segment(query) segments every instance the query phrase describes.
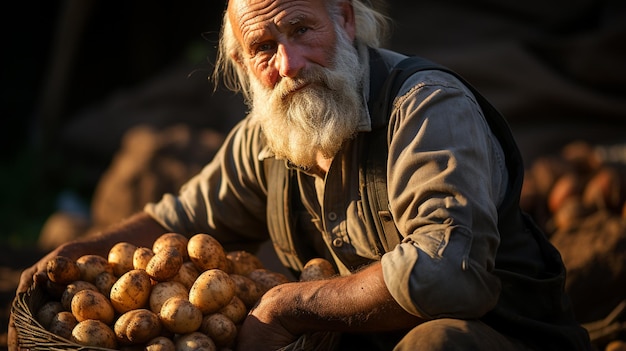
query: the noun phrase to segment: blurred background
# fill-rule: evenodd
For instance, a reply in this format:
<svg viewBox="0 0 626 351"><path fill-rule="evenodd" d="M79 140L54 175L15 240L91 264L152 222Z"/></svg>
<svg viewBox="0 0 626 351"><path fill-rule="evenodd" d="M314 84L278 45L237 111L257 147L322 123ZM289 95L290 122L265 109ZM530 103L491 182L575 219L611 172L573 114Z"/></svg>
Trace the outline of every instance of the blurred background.
<svg viewBox="0 0 626 351"><path fill-rule="evenodd" d="M7 5L2 15L7 17L4 23L13 23L4 50L2 69L2 107L3 126L0 130L3 150L1 174L3 178L1 220L5 224L0 239L15 245L37 235L45 217L57 206L70 206L88 204L97 181L119 147L123 133L132 126L147 123L157 127L188 122L210 127L221 126L227 118L217 113L212 116L205 107L212 91L207 79L224 1L197 1L191 5L169 4L156 5L148 1L70 1L37 1Z"/></svg>
<svg viewBox="0 0 626 351"><path fill-rule="evenodd" d="M12 297L19 271L65 240L96 230L141 208L145 202L157 200L163 192L175 190L213 156L225 134L246 113L240 98L220 88L214 95L208 77L211 71L224 1L179 2L70 0L14 2L3 5L4 43L3 47L0 140L3 149L0 165L0 285L4 302ZM564 256L571 265L573 286L581 292L578 302L606 298L607 306L579 309L586 322L605 316L620 299L626 298L624 283L615 283L624 273L622 256L618 256L608 268L603 266L603 283L611 292L605 296L581 287L589 277L588 262L598 262L596 254L583 261L570 243L584 242L587 249L599 238L572 240L581 227L559 226L554 217L558 206L548 207L548 194L560 176L575 169L586 173L577 180L590 180L598 167L610 163L615 170L613 194L617 193L617 204L599 206L614 212L619 224L606 240L606 229L595 229L608 244L596 250L625 253L623 201L626 154L626 2L619 0L556 0L550 1L468 0L371 1L395 21L385 47L422 56L452 68L469 80L507 117L524 156L529 179L538 190L526 197L528 209L561 246ZM587 206L575 213L579 218L593 214ZM576 281L575 268L588 274Z"/></svg>

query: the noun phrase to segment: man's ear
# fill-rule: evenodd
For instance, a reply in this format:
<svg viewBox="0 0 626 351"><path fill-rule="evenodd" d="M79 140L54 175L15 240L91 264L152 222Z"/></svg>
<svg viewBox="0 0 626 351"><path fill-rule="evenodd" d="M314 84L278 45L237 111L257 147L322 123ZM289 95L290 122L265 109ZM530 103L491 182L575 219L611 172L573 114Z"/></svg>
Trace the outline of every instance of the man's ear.
<svg viewBox="0 0 626 351"><path fill-rule="evenodd" d="M354 12L354 8L351 0L345 0L340 3L341 11L341 15L342 21L341 25L344 29L351 40L354 40L356 36L356 22Z"/></svg>
<svg viewBox="0 0 626 351"><path fill-rule="evenodd" d="M246 70L246 67L243 61L243 59L241 53L241 52L232 50L234 51L230 53L230 58L231 58L233 62L235 62L237 66L241 69Z"/></svg>

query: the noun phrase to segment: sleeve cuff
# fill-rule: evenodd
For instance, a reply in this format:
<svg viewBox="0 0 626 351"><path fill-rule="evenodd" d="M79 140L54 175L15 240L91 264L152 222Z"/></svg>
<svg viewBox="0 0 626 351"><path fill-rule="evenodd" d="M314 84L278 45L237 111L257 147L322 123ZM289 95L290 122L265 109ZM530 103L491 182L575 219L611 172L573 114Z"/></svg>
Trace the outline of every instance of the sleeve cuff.
<svg viewBox="0 0 626 351"><path fill-rule="evenodd" d="M381 262L385 284L393 297L400 306L408 312L414 315L425 318L427 317L417 309L412 300L410 294L409 283L413 268L418 258L418 250L412 247L412 244L406 243L402 243L393 250L383 255Z"/></svg>

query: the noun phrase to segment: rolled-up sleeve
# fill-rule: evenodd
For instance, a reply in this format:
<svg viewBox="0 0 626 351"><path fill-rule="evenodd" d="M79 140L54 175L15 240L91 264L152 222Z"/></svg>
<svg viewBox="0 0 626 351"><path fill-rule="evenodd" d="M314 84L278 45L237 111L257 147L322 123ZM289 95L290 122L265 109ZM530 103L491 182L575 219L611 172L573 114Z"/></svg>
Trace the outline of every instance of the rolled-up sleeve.
<svg viewBox="0 0 626 351"><path fill-rule="evenodd" d="M402 243L382 257L384 279L391 293L401 306L412 314L428 319L445 317L478 318L495 306L500 292L500 281L492 273L499 240L497 206L504 196L507 179L503 153L487 124L473 96L458 80L442 72L429 71L417 73L406 82L395 102L390 122L390 140L388 166L388 186L390 207L398 228L404 237Z"/></svg>
<svg viewBox="0 0 626 351"><path fill-rule="evenodd" d="M251 125L249 119L245 119L233 129L212 161L199 173L183 185L178 195L165 194L159 202L146 204L144 210L168 230L185 234L204 233L212 234L225 244L247 240L261 241L268 238L266 222L266 185L262 162L258 160L258 155L263 146L258 135L260 129Z"/></svg>

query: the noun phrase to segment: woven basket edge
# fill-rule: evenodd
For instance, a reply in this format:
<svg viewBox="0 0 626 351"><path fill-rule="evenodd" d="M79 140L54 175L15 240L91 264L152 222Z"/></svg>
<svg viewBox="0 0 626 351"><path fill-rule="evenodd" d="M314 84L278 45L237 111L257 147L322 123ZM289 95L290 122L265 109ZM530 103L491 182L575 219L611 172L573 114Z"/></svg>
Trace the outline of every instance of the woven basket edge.
<svg viewBox="0 0 626 351"><path fill-rule="evenodd" d="M79 344L52 333L45 329L34 316L34 311L31 310L36 302L34 299L38 298L43 299L43 288L36 284L32 284L26 292L21 292L16 295L11 305L11 313L17 336L19 349L23 347L32 351L45 350L72 351L92 350L97 351L116 351L118 350L94 346L88 346ZM40 337L32 334L32 330L37 331L46 337ZM32 338L28 339L29 329L32 329L30 334Z"/></svg>

